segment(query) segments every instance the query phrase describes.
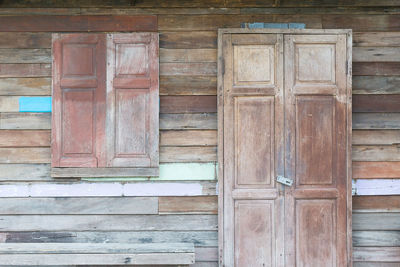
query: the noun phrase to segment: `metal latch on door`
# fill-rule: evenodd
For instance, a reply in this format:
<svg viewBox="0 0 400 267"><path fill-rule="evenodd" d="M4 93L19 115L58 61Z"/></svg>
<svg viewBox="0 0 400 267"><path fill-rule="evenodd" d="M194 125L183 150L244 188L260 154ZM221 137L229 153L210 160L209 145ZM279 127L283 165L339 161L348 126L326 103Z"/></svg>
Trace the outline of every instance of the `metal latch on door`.
<svg viewBox="0 0 400 267"><path fill-rule="evenodd" d="M292 186L293 182L293 180L289 178L287 178L283 176L277 176L277 177L276 181L280 183L288 186Z"/></svg>

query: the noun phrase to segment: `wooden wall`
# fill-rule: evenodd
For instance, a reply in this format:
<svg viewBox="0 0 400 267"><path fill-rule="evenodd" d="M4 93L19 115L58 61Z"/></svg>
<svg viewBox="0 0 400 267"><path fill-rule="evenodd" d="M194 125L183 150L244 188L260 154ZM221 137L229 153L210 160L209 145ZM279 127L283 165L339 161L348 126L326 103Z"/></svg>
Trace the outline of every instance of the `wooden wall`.
<svg viewBox="0 0 400 267"><path fill-rule="evenodd" d="M45 32L0 33L0 242L194 242L196 247L196 267L217 266L217 198L215 188L215 164L217 156L216 76L217 72L217 29L224 27L240 27L241 22L290 22L305 23L307 28L352 28L354 33L353 68L353 159L354 163L353 178L361 182L372 181L379 186L379 180L397 185L400 178L400 43L400 11L396 0L374 1L350 1L354 6L346 8L328 7L337 5L335 1L306 1L311 5L321 4L318 8L310 7L294 8L296 1L248 1L248 5L235 1L202 0L196 1L168 1L169 7L163 8L165 1L148 1L115 1L121 6L130 6L130 8L106 9L95 1L88 1L85 8L66 8L62 1L51 1L57 9L13 8L24 6L24 1L2 1L4 8L0 9L0 16L18 15L139 14L157 14L160 37L160 124L161 134L160 161L164 167L200 166L211 169L211 173L200 177L189 173L186 179L182 174L166 175L161 180L131 179L129 183L115 179L82 181L69 179L55 181L49 175L50 151L50 113L19 113L19 100L21 96L51 96L51 33ZM393 267L400 265L400 195L374 196L353 196L353 238L355 267ZM130 5L136 2L140 9ZM282 7L273 8L278 2Z"/></svg>

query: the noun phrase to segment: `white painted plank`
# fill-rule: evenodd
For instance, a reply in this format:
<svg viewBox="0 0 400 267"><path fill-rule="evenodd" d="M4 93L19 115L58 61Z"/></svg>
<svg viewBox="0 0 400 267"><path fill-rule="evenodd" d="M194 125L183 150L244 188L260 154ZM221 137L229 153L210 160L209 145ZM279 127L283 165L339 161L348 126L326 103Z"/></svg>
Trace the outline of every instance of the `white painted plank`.
<svg viewBox="0 0 400 267"><path fill-rule="evenodd" d="M202 195L203 190L201 184L197 183L136 183L134 184L124 184L124 190L123 195L128 196L187 196L195 196Z"/></svg>
<svg viewBox="0 0 400 267"><path fill-rule="evenodd" d="M400 179L355 179L354 182L356 190L356 195L399 195L400 193Z"/></svg>

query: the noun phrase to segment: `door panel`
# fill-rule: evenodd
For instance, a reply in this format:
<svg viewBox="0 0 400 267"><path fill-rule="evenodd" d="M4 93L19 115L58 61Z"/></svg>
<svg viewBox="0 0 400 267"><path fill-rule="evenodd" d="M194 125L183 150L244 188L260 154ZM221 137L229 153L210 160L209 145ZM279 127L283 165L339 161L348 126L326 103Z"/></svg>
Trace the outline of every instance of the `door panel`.
<svg viewBox="0 0 400 267"><path fill-rule="evenodd" d="M224 252L225 266L283 266L283 201L282 186L275 183L275 176L278 172L283 176L283 129L282 80L283 59L282 55L283 43L282 35L263 35L255 40L248 38L244 35L238 34L226 37L223 41L229 49L224 50L225 55L226 73L224 80L224 139L224 170L226 179L224 185Z"/></svg>
<svg viewBox="0 0 400 267"><path fill-rule="evenodd" d="M219 85L219 133L220 195L220 263L226 267L241 266L334 267L351 266L350 257L351 245L349 231L351 209L351 200L349 192L349 152L351 90L346 65L348 41L346 32L328 34L322 32L315 34L274 33L248 33L244 30L225 30L220 33L219 46L220 52ZM275 181L279 175L293 180L293 186L285 186Z"/></svg>

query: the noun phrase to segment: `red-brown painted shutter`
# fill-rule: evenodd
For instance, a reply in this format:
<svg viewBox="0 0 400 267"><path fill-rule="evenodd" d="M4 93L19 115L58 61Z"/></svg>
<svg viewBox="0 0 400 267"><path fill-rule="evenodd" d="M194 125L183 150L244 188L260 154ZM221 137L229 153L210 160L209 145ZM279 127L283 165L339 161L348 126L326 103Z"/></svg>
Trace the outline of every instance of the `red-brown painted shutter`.
<svg viewBox="0 0 400 267"><path fill-rule="evenodd" d="M158 167L158 160L159 96L158 89L159 85L158 74L159 70L158 61L158 33L132 33L130 34L109 34L107 38L107 116L106 120L107 138L107 166L112 167Z"/></svg>
<svg viewBox="0 0 400 267"><path fill-rule="evenodd" d="M106 50L106 36L102 34L54 34L53 39L53 103L52 126L52 167L98 167L105 166L105 143L104 139L105 119L105 111L106 105L105 100L106 92L105 88Z"/></svg>

